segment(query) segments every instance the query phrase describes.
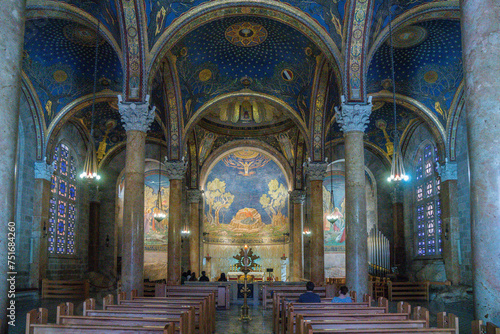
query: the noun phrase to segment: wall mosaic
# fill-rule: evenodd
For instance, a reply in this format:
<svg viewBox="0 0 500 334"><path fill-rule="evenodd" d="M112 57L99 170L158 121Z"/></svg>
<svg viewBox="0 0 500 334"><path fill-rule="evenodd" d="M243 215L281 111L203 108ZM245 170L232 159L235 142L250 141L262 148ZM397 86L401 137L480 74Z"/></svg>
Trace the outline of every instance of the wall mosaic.
<svg viewBox="0 0 500 334"><path fill-rule="evenodd" d="M232 244L236 243L261 244L274 244L284 242L284 233L289 233L288 206L288 183L282 170L272 158L264 153L250 149L239 149L223 156L215 164L209 172L204 187L205 205L204 209L203 230L208 233L207 242L212 243Z"/></svg>

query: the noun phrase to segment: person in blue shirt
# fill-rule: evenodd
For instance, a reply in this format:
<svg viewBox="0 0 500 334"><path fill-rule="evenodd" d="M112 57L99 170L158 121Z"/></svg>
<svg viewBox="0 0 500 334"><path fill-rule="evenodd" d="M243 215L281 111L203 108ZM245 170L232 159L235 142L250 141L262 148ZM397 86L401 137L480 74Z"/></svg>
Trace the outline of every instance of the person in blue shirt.
<svg viewBox="0 0 500 334"><path fill-rule="evenodd" d="M317 294L313 292L315 286L313 282L310 281L306 283L306 289L307 291L299 296L299 298L298 302L301 303L320 303L321 301L320 296Z"/></svg>
<svg viewBox="0 0 500 334"><path fill-rule="evenodd" d="M334 297L332 301L334 303L352 303L352 299L347 295L348 291L348 288L345 286L341 286L343 287L340 287L339 297Z"/></svg>

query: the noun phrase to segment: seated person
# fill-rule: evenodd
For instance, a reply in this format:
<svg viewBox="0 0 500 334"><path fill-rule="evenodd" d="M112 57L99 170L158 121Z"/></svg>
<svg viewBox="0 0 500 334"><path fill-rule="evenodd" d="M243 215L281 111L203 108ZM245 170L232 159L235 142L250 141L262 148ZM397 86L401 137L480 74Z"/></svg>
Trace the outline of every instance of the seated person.
<svg viewBox="0 0 500 334"><path fill-rule="evenodd" d="M209 280L210 279L206 276L206 272L204 271L202 271L202 274L199 279L200 283L201 281L205 281L208 282Z"/></svg>
<svg viewBox="0 0 500 334"><path fill-rule="evenodd" d="M320 303L321 301L320 296L317 294L313 292L315 286L313 282L310 281L306 283L306 290L308 291L304 293L299 296L299 300L297 301L300 303Z"/></svg>
<svg viewBox="0 0 500 334"><path fill-rule="evenodd" d="M340 287L339 297L334 297L332 301L334 303L352 303L352 299L347 295L348 293L348 288L345 286L341 286L343 287Z"/></svg>
<svg viewBox="0 0 500 334"><path fill-rule="evenodd" d="M220 282L226 282L227 280L225 273L221 273L220 278L217 280Z"/></svg>

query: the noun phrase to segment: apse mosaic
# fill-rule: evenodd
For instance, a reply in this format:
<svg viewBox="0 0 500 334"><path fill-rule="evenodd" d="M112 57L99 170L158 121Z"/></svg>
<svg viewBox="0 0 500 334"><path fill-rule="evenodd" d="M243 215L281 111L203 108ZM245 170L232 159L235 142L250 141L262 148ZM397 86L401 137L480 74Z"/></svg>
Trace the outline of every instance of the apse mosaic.
<svg viewBox="0 0 500 334"><path fill-rule="evenodd" d="M323 218L325 241L325 252L334 252L345 251L345 221L344 217L345 213L345 172L342 170L329 170L323 182ZM326 217L332 213L334 213L337 219L334 223L329 222ZM333 190L333 201L332 198L332 188Z"/></svg>
<svg viewBox="0 0 500 334"><path fill-rule="evenodd" d="M212 168L209 173L204 188L205 203L204 214L204 231L208 233L207 241L213 243L230 244L234 243L267 244L283 243L285 239L284 233L289 233L288 208L288 187L285 175L278 165L267 154L251 149L240 149L222 157Z"/></svg>
<svg viewBox="0 0 500 334"><path fill-rule="evenodd" d="M216 20L196 29L190 33L171 50L178 57L176 62L183 100L186 120L204 103L221 94L246 89L257 91L273 95L283 100L298 110L307 122L310 93L316 62L316 56L320 53L303 34L282 23L264 18L242 16ZM244 37L237 38L233 36L228 40L228 34L236 34L236 27L240 27L238 34L246 29L253 34L250 38L266 31L267 37L259 37L258 42L254 41L251 45L243 46ZM253 32L248 26L259 28Z"/></svg>
<svg viewBox="0 0 500 334"><path fill-rule="evenodd" d="M89 0L58 0L58 1L67 3L71 5L81 9L87 12L100 20L101 24L104 24L111 33L120 47L121 41L119 26L119 23L117 17L117 10L116 6L115 1Z"/></svg>
<svg viewBox="0 0 500 334"><path fill-rule="evenodd" d="M394 49L396 92L411 97L421 102L435 114L445 127L448 118L453 98L463 78L460 22L451 20L435 20L422 22L395 32L396 47ZM390 47L387 42L382 44L375 54L371 62L368 73L368 92L392 91L390 53Z"/></svg>
<svg viewBox="0 0 500 334"><path fill-rule="evenodd" d="M169 186L169 180L167 176L162 173L159 180L158 170L147 171L145 175L145 182L144 195L145 201L144 224L144 234L145 238L144 243L146 251L165 251L168 243L168 224L169 202L170 191ZM156 211L160 210L160 204L158 201L158 191L161 183L161 207L168 217L159 222L154 219L153 216Z"/></svg>
<svg viewBox="0 0 500 334"><path fill-rule="evenodd" d="M82 96L92 93L93 89L94 66L95 60L95 31L76 23L60 19L39 19L28 21L26 25L25 46L23 61L23 69L34 86L44 110L45 122L48 125L65 105ZM116 91L121 91L122 71L120 62L117 55L111 46L105 41L101 39L99 46L97 77L97 91L107 90ZM43 28L43 34L40 29L41 24Z"/></svg>

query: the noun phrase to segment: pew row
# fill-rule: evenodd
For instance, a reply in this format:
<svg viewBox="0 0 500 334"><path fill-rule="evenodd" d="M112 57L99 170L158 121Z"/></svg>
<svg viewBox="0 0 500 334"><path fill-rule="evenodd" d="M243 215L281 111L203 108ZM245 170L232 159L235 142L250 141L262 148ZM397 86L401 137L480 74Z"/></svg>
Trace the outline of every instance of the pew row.
<svg viewBox="0 0 500 334"><path fill-rule="evenodd" d="M472 334L500 334L500 327L498 327L492 323L488 322L484 325L482 320L475 320L473 321L472 322Z"/></svg>
<svg viewBox="0 0 500 334"><path fill-rule="evenodd" d="M77 281L54 280L42 279L42 299L84 299L89 298L89 280Z"/></svg>
<svg viewBox="0 0 500 334"><path fill-rule="evenodd" d="M70 325L48 324L48 310L43 308L42 308L32 310L27 313L26 324L26 334L98 334L106 333L107 334L174 334L174 324L168 323L163 326L122 326L108 325L104 326L84 325Z"/></svg>
<svg viewBox="0 0 500 334"><path fill-rule="evenodd" d="M299 295L307 291L304 285L299 286L295 285L264 285L262 292L262 304L266 310L273 302L275 294L287 294L290 298L294 298L298 299ZM328 298L332 299L334 297L334 293L335 285L328 285L324 287L319 286L315 288L314 292L318 294L322 298Z"/></svg>
<svg viewBox="0 0 500 334"><path fill-rule="evenodd" d="M217 285L205 285L197 284L196 286L186 285L176 285L156 284L155 291L155 297L182 296L204 292L203 293L211 292L215 294L216 307L220 308L229 309L230 307L230 294L229 285L225 284Z"/></svg>

